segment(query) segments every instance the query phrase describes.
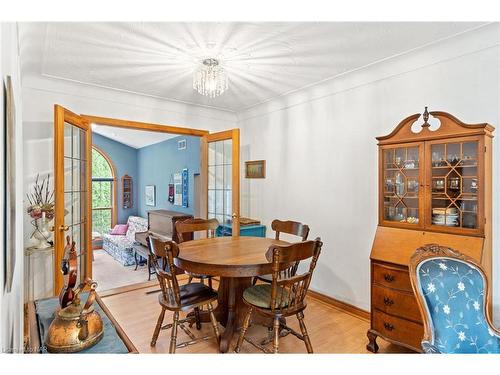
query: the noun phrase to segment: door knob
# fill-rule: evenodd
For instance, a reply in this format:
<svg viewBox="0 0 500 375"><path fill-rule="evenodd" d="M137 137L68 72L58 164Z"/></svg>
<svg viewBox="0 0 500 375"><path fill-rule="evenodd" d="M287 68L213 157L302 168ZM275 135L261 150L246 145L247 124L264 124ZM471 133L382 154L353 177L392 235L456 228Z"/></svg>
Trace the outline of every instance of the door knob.
<svg viewBox="0 0 500 375"><path fill-rule="evenodd" d="M65 225L61 225L59 228L60 231L67 231L69 230L69 226Z"/></svg>
<svg viewBox="0 0 500 375"><path fill-rule="evenodd" d="M232 219L234 219L238 218L238 215L235 213L232 214Z"/></svg>

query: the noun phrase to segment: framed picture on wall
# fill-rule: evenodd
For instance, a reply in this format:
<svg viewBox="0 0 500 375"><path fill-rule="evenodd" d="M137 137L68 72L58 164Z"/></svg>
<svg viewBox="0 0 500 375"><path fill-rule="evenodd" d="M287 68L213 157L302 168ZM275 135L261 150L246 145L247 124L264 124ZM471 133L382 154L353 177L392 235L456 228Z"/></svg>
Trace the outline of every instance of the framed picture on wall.
<svg viewBox="0 0 500 375"><path fill-rule="evenodd" d="M156 204L155 200L156 196L155 195L155 185L146 185L145 188L145 204L148 206L155 206Z"/></svg>
<svg viewBox="0 0 500 375"><path fill-rule="evenodd" d="M266 161L264 160L258 160L254 161L246 161L245 164L245 178L265 178L266 168Z"/></svg>

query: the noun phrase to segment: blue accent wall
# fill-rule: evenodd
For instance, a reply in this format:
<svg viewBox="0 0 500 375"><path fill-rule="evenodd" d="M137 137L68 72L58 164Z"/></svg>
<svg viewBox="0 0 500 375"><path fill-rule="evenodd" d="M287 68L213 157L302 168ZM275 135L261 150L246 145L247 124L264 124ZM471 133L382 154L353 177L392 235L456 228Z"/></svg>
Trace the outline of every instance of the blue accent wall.
<svg viewBox="0 0 500 375"><path fill-rule="evenodd" d="M139 178L137 166L138 156L138 150L134 148L95 133L92 133L93 144L106 153L112 161L116 170L117 188L117 202L118 208L117 217L118 223L125 224L130 215L135 215L139 212L138 189L138 178ZM122 202L122 185L121 178L126 174L133 178L133 207L129 209L123 209Z"/></svg>
<svg viewBox="0 0 500 375"><path fill-rule="evenodd" d="M138 162L137 166L138 170L138 214L143 217L147 217L147 211L158 209L165 209L194 214L194 174L200 173L200 138L192 136L179 136L165 141L142 148L138 150ZM188 207L177 206L168 202L168 184L173 182L173 174L181 172L183 168L188 168ZM156 185L156 206L145 206L145 185ZM182 150L178 150L178 141L182 139L186 139L186 149Z"/></svg>

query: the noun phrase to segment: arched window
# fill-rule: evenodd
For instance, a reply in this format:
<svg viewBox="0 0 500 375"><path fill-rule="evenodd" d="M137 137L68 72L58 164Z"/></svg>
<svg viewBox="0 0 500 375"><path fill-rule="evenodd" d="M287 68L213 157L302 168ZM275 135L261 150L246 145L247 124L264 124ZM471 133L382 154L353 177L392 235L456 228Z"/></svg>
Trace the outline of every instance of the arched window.
<svg viewBox="0 0 500 375"><path fill-rule="evenodd" d="M109 157L101 150L93 145L92 152L92 226L93 238L99 237L103 234L108 233L111 228L116 224L116 175L114 167Z"/></svg>

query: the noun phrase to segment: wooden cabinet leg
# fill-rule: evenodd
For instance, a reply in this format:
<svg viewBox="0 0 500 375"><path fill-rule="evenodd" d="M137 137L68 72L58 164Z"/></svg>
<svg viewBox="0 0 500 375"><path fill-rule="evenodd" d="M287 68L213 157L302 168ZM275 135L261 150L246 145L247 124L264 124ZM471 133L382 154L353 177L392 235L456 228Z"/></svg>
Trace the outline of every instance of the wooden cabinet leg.
<svg viewBox="0 0 500 375"><path fill-rule="evenodd" d="M370 330L367 331L367 336L369 340L369 342L366 347L367 350L373 353L377 353L379 349L379 348L376 342L377 335L373 332Z"/></svg>

